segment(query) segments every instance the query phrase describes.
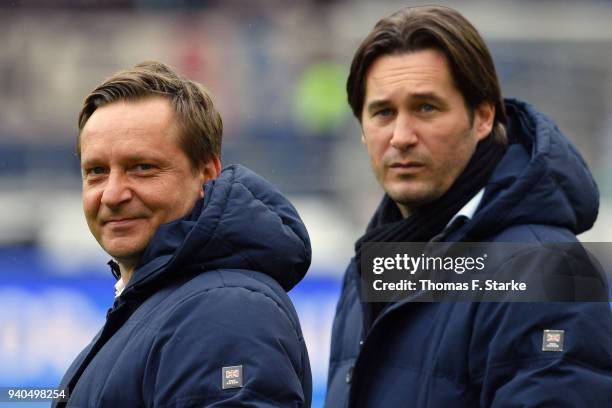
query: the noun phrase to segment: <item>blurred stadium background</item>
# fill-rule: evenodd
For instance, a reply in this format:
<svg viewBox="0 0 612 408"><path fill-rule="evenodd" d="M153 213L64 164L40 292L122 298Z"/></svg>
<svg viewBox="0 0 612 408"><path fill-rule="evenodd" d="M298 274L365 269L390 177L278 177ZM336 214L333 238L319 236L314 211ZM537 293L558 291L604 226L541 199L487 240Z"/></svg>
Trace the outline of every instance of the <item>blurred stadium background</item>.
<svg viewBox="0 0 612 408"><path fill-rule="evenodd" d="M322 407L332 320L342 273L353 246L381 196L360 143L360 131L345 102L345 81L353 50L380 17L412 2L237 0L232 1L160 0L0 0L0 386L55 386L70 362L99 328L113 299L113 280L106 264L107 258L89 234L81 210L79 165L74 153L77 114L86 93L112 72L147 59L157 59L173 65L183 74L206 85L215 96L225 124L223 164L243 163L272 181L291 197L307 224L313 243L314 263L305 281L291 292L301 318L312 362L315 391L313 407ZM505 96L526 99L550 115L579 148L594 172L602 194L600 216L595 228L581 238L590 241L610 241L612 175L612 1L444 1L462 12L478 27L493 51Z"/></svg>

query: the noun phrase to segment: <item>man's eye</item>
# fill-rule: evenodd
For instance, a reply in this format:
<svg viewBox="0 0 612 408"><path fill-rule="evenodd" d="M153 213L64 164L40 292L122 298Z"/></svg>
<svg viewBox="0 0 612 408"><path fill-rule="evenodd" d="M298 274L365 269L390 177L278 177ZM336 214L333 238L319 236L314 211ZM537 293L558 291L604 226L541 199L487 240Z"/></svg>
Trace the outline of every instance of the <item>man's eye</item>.
<svg viewBox="0 0 612 408"><path fill-rule="evenodd" d="M95 167L88 169L86 173L89 174L94 175L98 175L105 174L106 170L105 168L101 167Z"/></svg>
<svg viewBox="0 0 612 408"><path fill-rule="evenodd" d="M389 108L385 108L380 110L375 113L375 116L387 117L392 115L393 114L393 110Z"/></svg>
<svg viewBox="0 0 612 408"><path fill-rule="evenodd" d="M433 105L425 103L420 105L419 110L424 113L430 113L435 111L436 109Z"/></svg>
<svg viewBox="0 0 612 408"><path fill-rule="evenodd" d="M146 163L141 163L136 166L136 169L141 171L145 171L153 169L154 166L150 164Z"/></svg>

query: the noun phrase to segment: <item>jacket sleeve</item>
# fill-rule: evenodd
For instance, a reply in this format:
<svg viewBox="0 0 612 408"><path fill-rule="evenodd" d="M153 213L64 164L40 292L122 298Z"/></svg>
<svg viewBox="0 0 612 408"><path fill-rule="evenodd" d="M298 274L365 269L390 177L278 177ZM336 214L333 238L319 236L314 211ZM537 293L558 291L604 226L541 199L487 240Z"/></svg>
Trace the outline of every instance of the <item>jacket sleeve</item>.
<svg viewBox="0 0 612 408"><path fill-rule="evenodd" d="M612 399L612 317L609 302L501 302L479 304L475 320L470 355L470 372L476 383L481 385L480 407L544 407L594 407L607 406ZM544 257L535 257L531 253L528 260L519 259L519 264L527 264L536 269L549 270L554 274L572 264L563 253L549 253ZM549 351L544 346L544 330L558 330L557 344L561 344L557 351Z"/></svg>
<svg viewBox="0 0 612 408"><path fill-rule="evenodd" d="M180 302L160 329L149 356L144 373L143 393L149 407L285 407L301 407L306 405L311 391L302 385L310 383L310 372L301 332L280 304L265 293L241 287L221 287L198 293ZM235 380L233 387L222 387L227 367L236 367L227 375Z"/></svg>

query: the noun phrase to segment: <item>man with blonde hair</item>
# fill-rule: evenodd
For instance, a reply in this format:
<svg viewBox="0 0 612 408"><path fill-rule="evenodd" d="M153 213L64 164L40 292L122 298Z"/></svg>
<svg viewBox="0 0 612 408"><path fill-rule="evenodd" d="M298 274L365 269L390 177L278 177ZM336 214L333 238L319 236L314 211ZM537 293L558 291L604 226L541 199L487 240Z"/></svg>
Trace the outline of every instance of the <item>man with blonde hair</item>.
<svg viewBox="0 0 612 408"><path fill-rule="evenodd" d="M312 253L307 232L294 207L271 184L244 167L234 165L220 170L222 122L209 94L201 85L183 78L161 62L146 62L112 76L87 95L79 119L77 150L82 167L84 216L94 237L113 260L109 263L116 280L116 299L101 330L70 366L60 385L70 393L68 407L201 407L205 406L310 407L311 377L308 357L298 318L286 293L302 279L309 266Z"/></svg>

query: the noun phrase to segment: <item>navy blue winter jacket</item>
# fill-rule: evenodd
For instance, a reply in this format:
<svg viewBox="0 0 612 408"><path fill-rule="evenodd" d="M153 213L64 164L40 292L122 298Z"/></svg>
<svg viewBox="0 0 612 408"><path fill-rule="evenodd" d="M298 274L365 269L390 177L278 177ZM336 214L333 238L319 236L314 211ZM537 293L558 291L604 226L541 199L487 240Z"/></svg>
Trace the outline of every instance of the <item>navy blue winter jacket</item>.
<svg viewBox="0 0 612 408"><path fill-rule="evenodd" d="M418 303L405 300L392 304L381 313L365 334L363 328L363 307L358 294L358 273L353 259L347 269L333 327L326 408L355 407L573 407L603 407L612 405L612 318L609 303L564 303L458 302ZM485 186L485 195L473 218L460 228L443 237L444 241L476 240L486 242L576 242L576 235L592 227L597 215L599 200L597 188L585 163L575 149L550 120L531 106L515 100L509 100L506 105L509 117L508 133L513 142ZM543 351L543 331L547 329L565 330L563 351ZM536 258L526 260L544 269L560 265L564 259Z"/></svg>
<svg viewBox="0 0 612 408"><path fill-rule="evenodd" d="M70 386L69 407L309 407L311 398L311 374L307 352L297 315L286 293L302 279L310 264L311 252L308 234L295 209L271 184L242 166L231 166L223 170L219 178L205 184L205 197L197 203L192 213L184 218L161 226L147 248L139 266L122 294L109 311L104 327L72 364L62 381L62 387ZM223 388L223 375L233 381L234 388ZM242 369L223 369L238 366Z"/></svg>

